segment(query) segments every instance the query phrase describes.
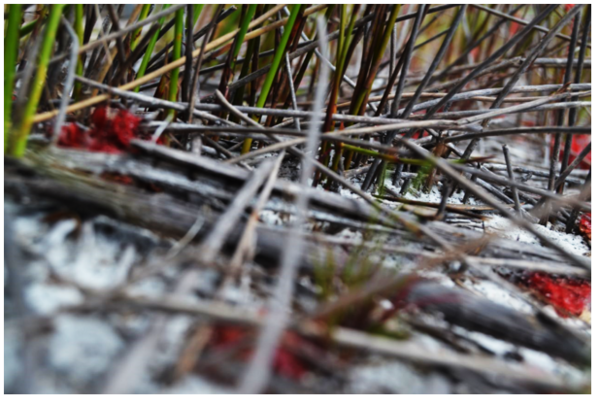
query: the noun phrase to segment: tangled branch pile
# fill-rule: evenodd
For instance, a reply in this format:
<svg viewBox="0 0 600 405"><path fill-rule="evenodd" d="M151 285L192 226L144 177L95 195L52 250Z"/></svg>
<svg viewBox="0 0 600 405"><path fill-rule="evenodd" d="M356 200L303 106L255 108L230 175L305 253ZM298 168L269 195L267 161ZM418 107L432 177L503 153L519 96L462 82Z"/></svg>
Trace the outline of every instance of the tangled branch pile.
<svg viewBox="0 0 600 405"><path fill-rule="evenodd" d="M73 5L5 6L5 390L9 392L106 393L157 392L395 393L588 392L591 386L591 260L591 5L145 5Z"/></svg>

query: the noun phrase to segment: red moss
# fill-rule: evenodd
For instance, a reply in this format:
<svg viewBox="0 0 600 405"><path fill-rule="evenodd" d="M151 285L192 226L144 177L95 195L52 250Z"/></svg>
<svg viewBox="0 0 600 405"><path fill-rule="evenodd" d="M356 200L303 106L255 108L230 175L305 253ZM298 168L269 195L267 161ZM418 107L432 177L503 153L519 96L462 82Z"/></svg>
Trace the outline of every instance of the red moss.
<svg viewBox="0 0 600 405"><path fill-rule="evenodd" d="M131 113L127 110L111 110L105 107L99 107L94 112L91 118L93 124L90 133L92 141L89 147L90 151L110 153L119 153L124 151L128 148L130 140L136 138L138 134L138 128L141 118Z"/></svg>
<svg viewBox="0 0 600 405"><path fill-rule="evenodd" d="M89 139L87 133L75 123L70 123L63 126L58 142L58 146L78 148L83 149L87 148L89 143Z"/></svg>
<svg viewBox="0 0 600 405"><path fill-rule="evenodd" d="M301 380L307 372L307 370L303 363L299 360L295 354L284 348L279 347L276 351L273 361L273 366L276 372L280 375L295 380Z"/></svg>
<svg viewBox="0 0 600 405"><path fill-rule="evenodd" d="M95 109L90 119L90 130L84 131L73 123L63 126L59 140L58 145L65 147L83 149L94 152L115 153L120 153L127 150L131 139L140 138L141 134L139 130L139 125L142 119L127 110L121 109L113 109L103 106Z"/></svg>
<svg viewBox="0 0 600 405"><path fill-rule="evenodd" d="M579 228L582 233L583 234L591 241L592 226L591 223L591 212L583 215L580 221Z"/></svg>
<svg viewBox="0 0 600 405"><path fill-rule="evenodd" d="M589 306L591 298L591 285L589 281L583 280L579 280L566 277L552 275L542 272L534 272L527 275L525 279L525 284L541 294L549 304L555 308L560 316L565 317L572 315L579 316Z"/></svg>
<svg viewBox="0 0 600 405"><path fill-rule="evenodd" d="M124 184L129 185L133 184L133 179L129 176L113 173L104 172L101 176L103 179Z"/></svg>
<svg viewBox="0 0 600 405"><path fill-rule="evenodd" d="M519 23L515 22L511 22L509 29L509 37L515 36L517 32L521 26Z"/></svg>
<svg viewBox="0 0 600 405"><path fill-rule="evenodd" d="M298 347L304 343L303 339L295 333L289 331L284 333L281 343L276 350L272 364L274 369L277 374L293 380L300 380L308 371L303 362L293 352L288 349L290 347ZM214 350L224 350L231 348L240 343L247 337L248 332L243 328L235 326L217 326L214 330L210 345ZM245 350L239 356L240 360L247 361L251 358L252 350Z"/></svg>
<svg viewBox="0 0 600 405"><path fill-rule="evenodd" d="M584 134L580 134L578 135L574 135L572 141L572 152L569 160L569 164L579 155L588 144L591 139L590 135ZM581 163L579 167L583 169L591 169L591 150Z"/></svg>
<svg viewBox="0 0 600 405"><path fill-rule="evenodd" d="M239 327L231 326L219 326L214 329L213 333L212 344L214 348L219 349L224 349L239 342L243 338L247 332L243 329Z"/></svg>
<svg viewBox="0 0 600 405"><path fill-rule="evenodd" d="M569 158L569 164L571 164L574 160L583 150L587 146L591 139L589 134L576 134L572 136L571 152ZM587 155L582 161L579 165L578 168L587 170L591 168L591 150ZM561 160L564 152L564 143L561 143L560 156ZM551 148L554 149L554 138L552 138L551 144Z"/></svg>

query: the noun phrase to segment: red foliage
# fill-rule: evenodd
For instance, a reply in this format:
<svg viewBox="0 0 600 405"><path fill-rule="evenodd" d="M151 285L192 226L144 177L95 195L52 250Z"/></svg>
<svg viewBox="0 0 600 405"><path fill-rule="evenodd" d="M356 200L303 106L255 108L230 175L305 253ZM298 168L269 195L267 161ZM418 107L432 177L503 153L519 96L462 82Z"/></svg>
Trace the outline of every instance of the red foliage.
<svg viewBox="0 0 600 405"><path fill-rule="evenodd" d="M414 139L418 139L423 136L424 132L425 131L416 131L412 136L411 138ZM404 137L409 133L400 133L401 136Z"/></svg>
<svg viewBox="0 0 600 405"><path fill-rule="evenodd" d="M591 140L590 135L586 134L575 134L572 138L571 152L569 156L569 164L571 164L574 160L588 144ZM579 166L580 169L584 169L586 170L591 168L591 151L587 155L582 161ZM561 142L560 158L562 158L564 151L564 144ZM551 148L554 149L554 138L552 138L551 144Z"/></svg>
<svg viewBox="0 0 600 405"><path fill-rule="evenodd" d="M589 281L583 280L579 280L561 276L556 276L543 272L534 272L527 275L525 282L529 287L537 291L544 296L548 303L552 305L560 316L566 317L570 314L578 316L587 308L590 303L591 297L591 285Z"/></svg>
<svg viewBox="0 0 600 405"><path fill-rule="evenodd" d="M121 109L111 109L107 107L97 107L91 117L91 123L90 130L84 131L73 123L63 126L58 145L62 146L89 150L87 151L110 153L120 153L126 151L129 145L130 140L140 137L139 125L142 119L127 110Z"/></svg>
<svg viewBox="0 0 600 405"><path fill-rule="evenodd" d="M102 178L106 180L117 182L123 184L129 185L133 184L133 179L129 176L112 173L104 172L106 173L102 173L101 178Z"/></svg>
<svg viewBox="0 0 600 405"><path fill-rule="evenodd" d="M300 361L294 354L287 350L279 347L276 351L275 356L273 362L273 366L278 374L293 380L299 380L303 378L307 371L304 365Z"/></svg>
<svg viewBox="0 0 600 405"><path fill-rule="evenodd" d="M565 4L564 7L567 12L568 12L573 8L575 4Z"/></svg>
<svg viewBox="0 0 600 405"><path fill-rule="evenodd" d="M235 344L243 338L246 333L244 329L238 327L232 326L219 326L214 328L212 342L213 348L224 349L231 345Z"/></svg>
<svg viewBox="0 0 600 405"><path fill-rule="evenodd" d="M569 165L577 156L588 144L591 140L590 135L580 134L582 135L574 135L572 142L572 153L569 160ZM585 169L591 169L591 151L580 164L580 168Z"/></svg>
<svg viewBox="0 0 600 405"><path fill-rule="evenodd" d="M74 123L70 123L63 126L61 134L58 141L58 145L61 146L77 148L86 148L88 143L88 137L86 132Z"/></svg>
<svg viewBox="0 0 600 405"><path fill-rule="evenodd" d="M109 153L120 153L128 148L130 140L136 138L138 128L141 118L131 113L127 110L111 110L105 107L100 107L95 110L91 118L93 125L90 134L92 141L89 147L89 151L95 151Z"/></svg>
<svg viewBox="0 0 600 405"><path fill-rule="evenodd" d="M580 221L579 228L582 233L591 241L592 228L591 221L591 212L583 215Z"/></svg>
<svg viewBox="0 0 600 405"><path fill-rule="evenodd" d="M301 379L306 374L307 369L303 363L288 347L297 347L304 343L301 337L292 332L285 332L282 338L282 342L276 350L273 362L273 367L276 373L287 378L297 380ZM218 326L214 328L211 346L215 349L220 350L224 350L241 342L246 336L247 332L245 329L235 326ZM239 356L242 360L246 361L250 359L252 352L251 350L246 350Z"/></svg>
<svg viewBox="0 0 600 405"><path fill-rule="evenodd" d="M517 32L521 26L519 23L515 22L511 22L511 23L509 27L509 37L515 36Z"/></svg>

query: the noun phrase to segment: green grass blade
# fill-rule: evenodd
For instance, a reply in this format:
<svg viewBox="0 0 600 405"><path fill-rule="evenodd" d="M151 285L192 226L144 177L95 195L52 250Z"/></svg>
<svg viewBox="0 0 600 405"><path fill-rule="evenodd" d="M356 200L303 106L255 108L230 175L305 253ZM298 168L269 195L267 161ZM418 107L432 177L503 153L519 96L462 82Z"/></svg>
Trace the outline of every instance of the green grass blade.
<svg viewBox="0 0 600 405"><path fill-rule="evenodd" d="M159 34L159 30L157 30L150 40L142 61L136 76L136 80L144 76L158 39ZM164 23L166 16L159 19L158 23L160 28ZM171 5L167 4L163 4L162 10L166 9ZM139 92L139 86L134 89L134 92Z"/></svg>
<svg viewBox="0 0 600 405"><path fill-rule="evenodd" d="M134 30L131 37L130 48L132 52L136 47L141 39L141 32L142 28L137 28L139 29ZM147 17L149 13L151 8L151 4L144 4L138 18L138 21L142 21Z"/></svg>
<svg viewBox="0 0 600 405"><path fill-rule="evenodd" d="M195 4L194 7L193 19L194 23L197 23L201 13L204 7L204 4Z"/></svg>
<svg viewBox="0 0 600 405"><path fill-rule="evenodd" d="M5 39L4 77L4 151L7 152L11 122L12 100L14 82L15 66L17 58L19 41L19 31L21 19L21 4L13 4L9 6L9 13L7 31Z"/></svg>
<svg viewBox="0 0 600 405"><path fill-rule="evenodd" d="M240 29L237 35L235 40L233 53L233 57L231 58L230 69L233 70L235 66L235 61L243 43L249 26L254 16L258 4L250 4L247 12L244 16L239 28Z"/></svg>
<svg viewBox="0 0 600 405"><path fill-rule="evenodd" d="M84 36L84 23L83 21L84 17L83 4L75 4L75 29L78 39L80 48L83 44ZM76 81L74 86L74 90L73 95L75 100L78 100L81 92L81 82ZM76 74L82 77L84 65L83 67L82 55L79 55L76 70Z"/></svg>
<svg viewBox="0 0 600 405"><path fill-rule="evenodd" d="M24 24L20 29L18 33L20 37L23 37L29 34L33 31L35 27L38 22L39 18Z"/></svg>
<svg viewBox="0 0 600 405"><path fill-rule="evenodd" d="M21 157L26 149L27 138L33 124L33 117L36 111L43 88L45 83L49 60L54 47L56 34L62 13L65 6L64 4L54 4L52 7L48 18L43 41L39 56L38 67L32 85L32 90L24 110L23 120L11 144L11 154L17 157Z"/></svg>
<svg viewBox="0 0 600 405"><path fill-rule="evenodd" d="M284 32L275 54L270 68L266 77L256 106L259 108L265 107L264 106L282 60L292 30L302 5L297 4L292 6L291 12L287 22L284 28ZM244 142L242 149L242 154L246 153L250 150L252 142L252 138L248 138Z"/></svg>
<svg viewBox="0 0 600 405"><path fill-rule="evenodd" d="M183 8L176 11L175 22L175 35L173 49L173 56L174 60L181 58L182 40L183 35L184 19L184 10ZM179 66L171 72L170 80L169 93L169 101L177 101L178 88L179 76ZM175 115L175 110L170 110L169 115Z"/></svg>
<svg viewBox="0 0 600 405"><path fill-rule="evenodd" d="M269 71L267 74L261 93L257 102L257 107L262 108L265 104L272 85L282 60L291 32L300 9L302 5L294 5L291 11L291 13L285 26L283 35L275 54Z"/></svg>

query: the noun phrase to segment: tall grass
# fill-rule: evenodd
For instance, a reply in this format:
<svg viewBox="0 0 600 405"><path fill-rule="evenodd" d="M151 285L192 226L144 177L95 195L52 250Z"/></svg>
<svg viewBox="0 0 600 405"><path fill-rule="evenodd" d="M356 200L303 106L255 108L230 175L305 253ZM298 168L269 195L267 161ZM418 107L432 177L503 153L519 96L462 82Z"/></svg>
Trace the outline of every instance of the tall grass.
<svg viewBox="0 0 600 405"><path fill-rule="evenodd" d="M260 108L264 107L276 75L279 69L285 51L297 17L302 6L300 5L292 5L291 13L285 26L283 34L272 61L271 66L265 78L261 90L256 106ZM252 142L253 141L249 138L244 141L242 148L242 154L249 152Z"/></svg>
<svg viewBox="0 0 600 405"><path fill-rule="evenodd" d="M65 4L56 4L51 6L42 44L37 62L37 70L33 79L32 88L24 110L22 122L12 138L12 142L9 150L11 155L18 157L22 156L26 148L28 136L33 124L33 117L37 110L38 105L46 79L46 75L48 68L48 63L54 47L56 34Z"/></svg>
<svg viewBox="0 0 600 405"><path fill-rule="evenodd" d="M151 58L159 36L159 31L157 30L153 35L150 40L146 49L146 51L136 75L137 80L138 79L144 76L148 67L149 62ZM159 29L164 23L167 16L164 16L159 19L158 24ZM170 4L163 4L162 11L168 8ZM135 87L134 92L139 92L139 86Z"/></svg>
<svg viewBox="0 0 600 405"><path fill-rule="evenodd" d="M173 51L173 58L178 60L181 56L182 44L183 37L184 15L184 9L180 9L176 11L175 20L175 33ZM171 73L169 91L169 101L177 101L178 90L179 86L179 69L177 66ZM174 116L175 112L174 110L170 110L169 115Z"/></svg>
<svg viewBox="0 0 600 405"><path fill-rule="evenodd" d="M130 49L133 51L137 46L141 38L140 37L142 28L137 28L139 29L134 30L132 34L131 33ZM142 8L138 17L138 21L143 21L148 15L153 5L149 4L143 4Z"/></svg>
<svg viewBox="0 0 600 405"><path fill-rule="evenodd" d="M74 4L75 10L75 31L77 34L80 48L83 44L84 38L84 4ZM76 70L76 74L82 76L84 67L83 64L83 59L82 55L79 55ZM73 98L77 101L80 97L81 91L81 84L78 82L76 82L74 87Z"/></svg>
<svg viewBox="0 0 600 405"><path fill-rule="evenodd" d="M9 134L11 129L12 117L11 119L15 69L17 57L19 49L19 33L21 18L21 4L13 4L8 6L9 10L8 24L5 36L4 71L4 152L7 152L9 145Z"/></svg>

